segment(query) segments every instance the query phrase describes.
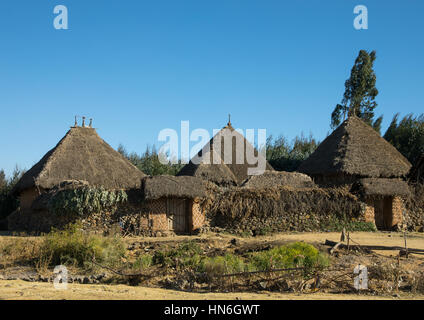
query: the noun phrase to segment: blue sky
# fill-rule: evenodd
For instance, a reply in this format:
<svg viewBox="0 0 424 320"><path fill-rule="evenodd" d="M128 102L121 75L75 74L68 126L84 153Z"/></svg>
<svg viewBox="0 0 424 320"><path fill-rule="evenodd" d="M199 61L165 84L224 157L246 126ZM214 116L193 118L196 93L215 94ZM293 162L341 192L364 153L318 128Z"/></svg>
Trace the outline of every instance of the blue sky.
<svg viewBox="0 0 424 320"><path fill-rule="evenodd" d="M275 136L282 134L291 139L302 132L322 140L330 130L330 115L335 105L340 102L351 67L360 49L377 50L376 68L378 92L376 115L384 114L383 131L387 127L394 114L422 113L424 109L421 95L424 90L424 61L423 57L424 1L339 1L226 0L136 1L31 0L5 1L0 2L0 106L1 110L0 141L0 167L10 174L15 165L28 169L59 141L73 123L74 115L92 117L99 134L115 149L122 142L129 151L143 152L148 144L156 144L159 131L165 128L179 129L181 120L190 120L190 129L203 128L210 130L224 126L230 112L234 127L262 129ZM368 30L354 30L353 25L353 8L359 4L367 5L369 15ZM68 8L69 30L53 29L53 7L64 4Z"/></svg>

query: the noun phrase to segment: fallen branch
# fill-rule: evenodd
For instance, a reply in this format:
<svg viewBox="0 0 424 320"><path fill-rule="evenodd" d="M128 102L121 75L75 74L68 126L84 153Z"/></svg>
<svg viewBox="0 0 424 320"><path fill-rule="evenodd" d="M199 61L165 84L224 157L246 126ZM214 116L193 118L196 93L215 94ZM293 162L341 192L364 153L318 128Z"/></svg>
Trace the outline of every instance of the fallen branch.
<svg viewBox="0 0 424 320"><path fill-rule="evenodd" d="M100 267L108 270L118 275L126 277L142 277L142 276L146 277L147 275L142 273L132 274L126 274L119 271L113 269L107 266L104 266L96 262L94 258L92 259L92 263Z"/></svg>
<svg viewBox="0 0 424 320"><path fill-rule="evenodd" d="M249 271L230 274L219 275L218 277L224 277L239 276L255 274L262 273L270 273L275 272L290 271L303 270L306 268L302 267L296 267L298 268L293 268L277 269L265 270L253 271L247 272Z"/></svg>
<svg viewBox="0 0 424 320"><path fill-rule="evenodd" d="M355 248L366 250L389 250L404 251L406 247L395 246L391 246L371 245L358 245L354 244L356 245L350 245L349 247L351 248ZM338 248L346 248L347 250L348 246L340 243L335 242L330 240L326 240L324 244L330 246L334 247L334 246L338 245ZM424 249L420 249L408 248L408 253L424 253Z"/></svg>

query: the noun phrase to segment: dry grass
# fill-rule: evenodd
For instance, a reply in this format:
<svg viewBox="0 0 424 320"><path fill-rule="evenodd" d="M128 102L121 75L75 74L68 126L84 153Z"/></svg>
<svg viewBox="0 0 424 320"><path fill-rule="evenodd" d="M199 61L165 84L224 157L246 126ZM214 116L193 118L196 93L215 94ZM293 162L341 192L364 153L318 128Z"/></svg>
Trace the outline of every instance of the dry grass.
<svg viewBox="0 0 424 320"><path fill-rule="evenodd" d="M68 284L68 290L56 290L51 283L31 283L18 280L12 281L0 281L0 299L50 300L100 300L104 299L111 300L217 300L310 300L403 300L407 299L420 300L424 300L424 295L400 294L399 298L391 295L381 296L376 296L360 294L341 294L319 293L303 295L294 293L273 293L267 292L247 293L243 292L213 293L209 292L199 293L186 292L167 289L139 287L133 287L125 285L94 285Z"/></svg>

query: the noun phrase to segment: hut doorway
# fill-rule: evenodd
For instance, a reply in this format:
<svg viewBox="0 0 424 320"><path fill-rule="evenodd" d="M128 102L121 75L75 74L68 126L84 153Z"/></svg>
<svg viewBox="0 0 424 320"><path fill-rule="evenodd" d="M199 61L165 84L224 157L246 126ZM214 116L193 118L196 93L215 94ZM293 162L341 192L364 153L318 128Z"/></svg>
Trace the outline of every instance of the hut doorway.
<svg viewBox="0 0 424 320"><path fill-rule="evenodd" d="M392 228L393 224L393 212L392 208L393 204L393 197L385 197L382 199L375 199L374 202L375 218L375 222L377 229L382 230L389 230Z"/></svg>
<svg viewBox="0 0 424 320"><path fill-rule="evenodd" d="M172 199L168 198L166 205L166 210L168 221L168 230L172 230L175 232L184 233L188 231L188 225L189 201L184 199Z"/></svg>

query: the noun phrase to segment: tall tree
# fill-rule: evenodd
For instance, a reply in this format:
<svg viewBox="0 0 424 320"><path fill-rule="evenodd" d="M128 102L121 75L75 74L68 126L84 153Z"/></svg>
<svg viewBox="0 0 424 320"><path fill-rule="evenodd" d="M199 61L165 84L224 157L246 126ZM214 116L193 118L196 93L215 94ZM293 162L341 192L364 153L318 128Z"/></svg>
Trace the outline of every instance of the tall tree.
<svg viewBox="0 0 424 320"><path fill-rule="evenodd" d="M0 172L0 190L3 190L7 185L7 181L5 173L3 169L1 169Z"/></svg>
<svg viewBox="0 0 424 320"><path fill-rule="evenodd" d="M374 121L374 109L378 106L374 98L378 95L378 91L376 87L376 76L373 67L374 62L376 58L376 52L374 51L368 52L364 50L360 50L359 53L351 70L350 78L345 81L345 91L341 103L337 104L331 116L331 126L334 130L348 115L356 115L372 126L379 132L381 128L382 116L381 116Z"/></svg>
<svg viewBox="0 0 424 320"><path fill-rule="evenodd" d="M396 114L393 118L391 123L383 137L394 146L413 164L415 163L424 152L424 114L417 116L410 114L407 115L399 121L399 114Z"/></svg>
<svg viewBox="0 0 424 320"><path fill-rule="evenodd" d="M16 210L19 204L18 200L11 193L11 191L16 184L23 175L25 171L20 169L16 166L10 178L6 178L4 170L0 170L0 230L6 226L1 223L1 220L6 217L15 210Z"/></svg>

